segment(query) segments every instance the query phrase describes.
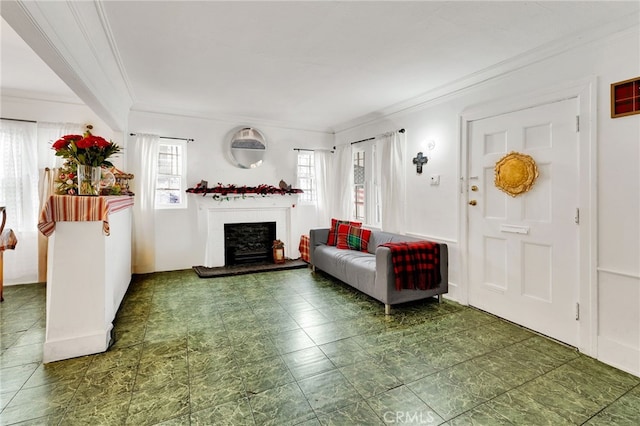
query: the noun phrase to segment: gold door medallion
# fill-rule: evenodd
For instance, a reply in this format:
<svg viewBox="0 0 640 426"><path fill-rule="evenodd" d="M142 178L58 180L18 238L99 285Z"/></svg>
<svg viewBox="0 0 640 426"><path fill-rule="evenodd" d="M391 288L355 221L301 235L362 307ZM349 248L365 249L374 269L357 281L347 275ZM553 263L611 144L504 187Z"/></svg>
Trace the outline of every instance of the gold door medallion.
<svg viewBox="0 0 640 426"><path fill-rule="evenodd" d="M539 174L536 164L532 157L528 155L515 152L510 152L498 161L495 166L495 186L504 192L514 197L530 190Z"/></svg>

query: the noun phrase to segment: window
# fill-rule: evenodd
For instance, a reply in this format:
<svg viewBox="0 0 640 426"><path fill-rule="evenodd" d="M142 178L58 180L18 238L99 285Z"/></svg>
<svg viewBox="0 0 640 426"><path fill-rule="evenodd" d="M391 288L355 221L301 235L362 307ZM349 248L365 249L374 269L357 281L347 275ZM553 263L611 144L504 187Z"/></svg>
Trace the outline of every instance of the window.
<svg viewBox="0 0 640 426"><path fill-rule="evenodd" d="M170 142L172 143L161 142L158 149L158 155L156 185L156 208L182 208L186 207L186 199L185 195L186 187L186 141Z"/></svg>
<svg viewBox="0 0 640 426"><path fill-rule="evenodd" d="M380 178L379 174L380 168L376 163L377 159L376 146L372 143L366 144L358 144L358 148L353 150L353 162L354 184L353 198L354 206L354 219L372 227L379 227L381 223L380 188L379 184Z"/></svg>
<svg viewBox="0 0 640 426"><path fill-rule="evenodd" d="M297 172L297 184L298 188L304 191L298 198L299 202L304 203L316 203L316 183L315 176L314 153L313 151L298 151Z"/></svg>

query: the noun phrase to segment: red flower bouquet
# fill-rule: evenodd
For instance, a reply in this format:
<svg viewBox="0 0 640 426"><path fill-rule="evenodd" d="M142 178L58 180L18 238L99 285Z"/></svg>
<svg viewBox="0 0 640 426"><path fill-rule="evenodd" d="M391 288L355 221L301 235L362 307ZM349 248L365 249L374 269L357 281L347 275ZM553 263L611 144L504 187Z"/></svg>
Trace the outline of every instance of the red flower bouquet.
<svg viewBox="0 0 640 426"><path fill-rule="evenodd" d="M93 126L87 126L87 131L82 135L65 135L52 144L52 148L56 151L55 155L73 161L79 165L83 165L97 167L103 166L110 167L114 165L107 159L117 153L122 149L116 144L101 137L93 135L90 131Z"/></svg>

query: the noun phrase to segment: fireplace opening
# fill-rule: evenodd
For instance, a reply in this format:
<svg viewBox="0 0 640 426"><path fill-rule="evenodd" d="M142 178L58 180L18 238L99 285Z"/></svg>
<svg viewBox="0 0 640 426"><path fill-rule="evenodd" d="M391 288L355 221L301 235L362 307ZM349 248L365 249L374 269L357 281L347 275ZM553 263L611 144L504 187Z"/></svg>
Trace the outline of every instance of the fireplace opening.
<svg viewBox="0 0 640 426"><path fill-rule="evenodd" d="M225 262L225 266L250 263L267 262L273 262L273 252L272 248L273 242L276 238L276 222L253 222L251 223L233 223L224 225Z"/></svg>

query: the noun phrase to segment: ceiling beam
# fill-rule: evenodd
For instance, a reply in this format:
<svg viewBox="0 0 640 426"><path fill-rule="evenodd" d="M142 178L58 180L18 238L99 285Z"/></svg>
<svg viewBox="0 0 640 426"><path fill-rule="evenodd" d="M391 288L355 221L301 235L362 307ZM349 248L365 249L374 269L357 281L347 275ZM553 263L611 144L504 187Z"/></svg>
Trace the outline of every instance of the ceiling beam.
<svg viewBox="0 0 640 426"><path fill-rule="evenodd" d="M34 51L69 87L78 97L115 131L124 131L127 126L128 115L133 102L129 84L111 36L108 24L99 2L43 2L3 0L0 10L1 15Z"/></svg>

